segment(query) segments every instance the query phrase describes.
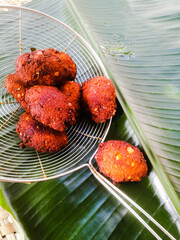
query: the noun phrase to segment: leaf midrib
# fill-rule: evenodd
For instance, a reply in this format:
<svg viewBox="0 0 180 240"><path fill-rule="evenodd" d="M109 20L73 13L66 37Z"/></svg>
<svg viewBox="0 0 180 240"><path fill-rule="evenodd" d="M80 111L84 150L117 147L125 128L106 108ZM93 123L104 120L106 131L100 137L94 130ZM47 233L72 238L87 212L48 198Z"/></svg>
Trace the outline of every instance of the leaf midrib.
<svg viewBox="0 0 180 240"><path fill-rule="evenodd" d="M135 133L144 149L144 150L149 158L153 167L159 178L167 193L178 213L180 214L180 201L174 189L166 175L164 171L155 154L152 150L139 124L133 114L121 91L119 89L109 69L101 52L101 50L98 45L95 41L86 24L83 20L78 10L73 1L74 0L68 0L67 2L67 6L68 6L72 14L75 18L78 23L83 34L85 38L91 45L96 51L99 55L110 77L114 83L115 87L116 87L117 97L130 123Z"/></svg>

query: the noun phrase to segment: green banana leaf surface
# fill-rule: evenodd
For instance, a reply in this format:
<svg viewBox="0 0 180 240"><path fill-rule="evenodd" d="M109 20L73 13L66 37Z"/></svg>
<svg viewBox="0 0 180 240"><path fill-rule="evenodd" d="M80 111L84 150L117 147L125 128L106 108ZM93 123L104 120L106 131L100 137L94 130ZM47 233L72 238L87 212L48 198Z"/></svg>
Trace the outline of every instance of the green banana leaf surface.
<svg viewBox="0 0 180 240"><path fill-rule="evenodd" d="M152 0L148 1L136 0L132 1L128 0L110 1L95 0L89 1L78 0L74 1L56 0L49 1L45 0L35 0L25 5L25 6L42 11L68 24L88 41L99 55L116 87L119 102L116 114L113 118L112 124L106 140L115 139L123 140L139 147L143 152L148 164L149 169L147 178L138 183L124 183L116 186L120 189L152 216L176 239L180 239L180 203L179 199L180 193L180 113L179 67L180 63L180 3L176 0L172 1ZM18 219L24 230L28 239L37 240L51 239L55 240L84 239L113 239L117 240L132 239L156 239L127 208L110 194L94 177L88 169L83 169L79 171L57 179L43 182L27 184L13 183L1 183L0 205L12 212L14 216ZM144 218L145 222L157 232L161 239L170 239L146 218ZM139 215L143 217L141 213L129 204Z"/></svg>

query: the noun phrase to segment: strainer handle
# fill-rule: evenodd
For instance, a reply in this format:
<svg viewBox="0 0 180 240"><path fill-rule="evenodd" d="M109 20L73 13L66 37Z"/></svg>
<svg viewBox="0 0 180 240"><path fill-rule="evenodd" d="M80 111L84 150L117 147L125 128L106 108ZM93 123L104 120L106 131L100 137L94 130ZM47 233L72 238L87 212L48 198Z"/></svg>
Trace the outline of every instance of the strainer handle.
<svg viewBox="0 0 180 240"><path fill-rule="evenodd" d="M163 239L154 231L134 209L129 205L129 203L131 204L137 209L161 230L167 236L172 240L177 240L161 225L151 216L142 208L118 188L108 180L95 169L91 163L89 166L89 167L91 171L97 180L120 202L139 220L151 233L156 239L161 240Z"/></svg>

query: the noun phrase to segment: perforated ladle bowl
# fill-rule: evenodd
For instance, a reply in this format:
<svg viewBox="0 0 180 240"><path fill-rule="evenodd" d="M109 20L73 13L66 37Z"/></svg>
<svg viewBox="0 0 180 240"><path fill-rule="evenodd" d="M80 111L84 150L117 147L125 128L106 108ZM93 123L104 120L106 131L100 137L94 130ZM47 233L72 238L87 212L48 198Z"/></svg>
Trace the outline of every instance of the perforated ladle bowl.
<svg viewBox="0 0 180 240"><path fill-rule="evenodd" d="M77 75L75 81L81 84L90 78L102 75L108 77L106 70L95 52L86 41L68 26L58 20L39 12L25 8L12 7L1 8L0 17L0 36L1 40L0 49L0 130L0 180L18 182L26 182L41 181L58 177L74 171L87 165L87 158L92 160L95 151L99 142L103 141L107 133L110 126L111 120L101 124L97 124L92 121L86 116L82 114L76 125L67 130L67 134L69 143L62 151L52 154L39 153L29 148L21 149L19 147L20 140L16 132L16 124L23 110L13 97L7 93L5 86L5 79L8 74L15 72L15 59L18 55L26 52L30 52L32 48L39 49L53 48L60 51L64 51L70 55L76 64L77 68Z"/></svg>

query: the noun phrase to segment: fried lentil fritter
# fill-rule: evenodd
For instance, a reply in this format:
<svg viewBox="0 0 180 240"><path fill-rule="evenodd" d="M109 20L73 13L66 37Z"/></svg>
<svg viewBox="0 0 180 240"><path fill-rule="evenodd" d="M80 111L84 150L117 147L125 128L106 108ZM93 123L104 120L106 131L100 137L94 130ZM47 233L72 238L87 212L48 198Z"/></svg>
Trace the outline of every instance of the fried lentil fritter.
<svg viewBox="0 0 180 240"><path fill-rule="evenodd" d="M55 87L51 86L47 86L37 85L32 87L26 91L25 100L28 105L29 111L32 116L38 121L42 123L46 126L48 126L56 130L60 131L64 131L68 126L73 125L77 122L76 121L72 104L66 95L61 92L60 90Z"/></svg>
<svg viewBox="0 0 180 240"><path fill-rule="evenodd" d="M25 93L27 88L26 87L22 82L20 82L18 77L16 73L12 74L10 74L6 77L5 84L7 90L20 104L26 111L27 109L27 103L25 101Z"/></svg>
<svg viewBox="0 0 180 240"><path fill-rule="evenodd" d="M148 170L146 162L143 155L140 150L136 147L126 142L117 140L112 140L102 143L99 144L98 150L95 156L96 161L99 167L100 172L101 172L108 177L112 179L114 183L133 181L141 181L141 179L147 176L147 172Z"/></svg>
<svg viewBox="0 0 180 240"><path fill-rule="evenodd" d="M96 123L100 123L104 122L108 119L110 119L114 114L115 116L116 108L116 95L115 88L112 82L108 79L105 77L102 76L98 77L92 78L82 84L82 104L84 109Z"/></svg>
<svg viewBox="0 0 180 240"><path fill-rule="evenodd" d="M43 124L33 119L31 115L25 112L21 116L19 121L17 124L16 131L23 142L24 145L31 148L35 149L36 151L43 152L51 152L51 153L60 151L60 150L68 144L68 140L65 131L61 132L55 130L43 125Z"/></svg>
<svg viewBox="0 0 180 240"><path fill-rule="evenodd" d="M69 99L73 106L75 110L75 116L77 117L79 115L80 111L80 107L81 91L81 87L79 83L77 82L71 81L67 81L66 83L59 88L61 92L65 94Z"/></svg>
<svg viewBox="0 0 180 240"><path fill-rule="evenodd" d="M76 76L76 65L68 54L63 52L59 52L58 50L51 49L48 49L44 50L37 50L30 53L25 53L22 55L18 56L15 62L16 62L16 70L19 76L19 77L23 83L30 86L37 85L47 85L58 86L64 83L68 80L74 80Z"/></svg>

